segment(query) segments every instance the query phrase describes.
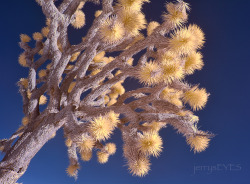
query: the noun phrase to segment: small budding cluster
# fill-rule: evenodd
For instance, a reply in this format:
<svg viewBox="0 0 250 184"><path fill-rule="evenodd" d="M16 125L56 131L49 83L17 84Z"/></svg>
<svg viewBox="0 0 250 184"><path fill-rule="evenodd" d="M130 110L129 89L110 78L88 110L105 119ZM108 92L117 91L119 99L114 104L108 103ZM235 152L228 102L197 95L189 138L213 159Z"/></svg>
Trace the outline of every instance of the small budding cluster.
<svg viewBox="0 0 250 184"><path fill-rule="evenodd" d="M197 70L201 70L204 64L202 60L202 56L200 52L196 51L203 47L204 41L204 34L198 26L194 25L190 25L187 27L181 27L174 31L171 35L169 39L167 40L168 46L167 48L160 49L156 52L158 56L155 59L145 63L145 64L138 69L137 77L141 83L147 86L153 86L158 84L165 83L169 85L176 80L180 80L184 79L185 75L193 74ZM198 86L196 86L184 91L172 89L167 87L162 92L161 97L178 106L183 106L182 102L187 103L195 110L199 110L203 108L207 101L209 95L204 88L199 89ZM164 15L165 19L171 22L176 25L181 25L185 22L186 16L181 16L184 12L172 3L168 3L166 6L168 13ZM151 22L148 26L148 34L150 34L159 24L155 22Z"/></svg>
<svg viewBox="0 0 250 184"><path fill-rule="evenodd" d="M88 123L88 126L86 132L82 134L80 141L79 139L74 140L69 137L66 139L65 143L67 147L71 147L74 143L76 144L79 152L83 161L89 161L92 157L92 153L94 149L100 150L96 152L98 161L99 163L103 164L107 162L109 158L109 156L115 154L116 150L116 145L113 143L106 143L105 145L101 144L101 141L104 141L110 138L111 135L120 122L119 118L119 114L115 113L113 112L115 111L110 111L110 112L103 116L98 116ZM67 169L67 173L71 176L77 176L77 170L80 168L78 164L70 164L68 168Z"/></svg>
<svg viewBox="0 0 250 184"><path fill-rule="evenodd" d="M82 119L75 125L65 125L65 143L69 151L70 164L66 171L71 176L76 177L80 166L78 162L76 150L83 161L89 161L92 157L93 151L96 151L97 159L99 163L103 164L107 162L110 156L116 152L116 145L112 143L105 143L111 136L117 127L121 130L124 143L123 154L127 161L128 168L132 175L143 177L150 171L150 157L158 157L163 150L163 141L158 132L169 123L186 137L186 141L194 152L204 151L209 145L210 138L208 133L198 130L196 124L199 119L191 110L184 110L187 103L193 111L200 110L206 105L209 95L204 88L199 88L198 85L192 86L183 82L185 76L193 74L196 70L201 70L204 64L202 55L199 50L203 47L205 38L202 30L196 24L186 25L188 15L189 5L181 0L174 3L167 3L162 23L152 21L148 23L142 11L142 4L151 2L147 0L117 0L112 5L112 14L99 21L98 27L92 31L97 30L96 35L100 43L95 52L91 53L93 57L88 56L82 49L76 49L70 54L57 83L57 88L66 88L58 94L63 94L60 98L60 108L72 103L65 98L73 98L82 81L86 80L90 83L94 81L92 86L86 90L91 89L91 93L83 98L94 99L89 102L84 99L78 104L87 106L83 114L86 118L76 115L76 119ZM33 39L40 48L38 52L42 59L52 59L50 63L44 63L35 74L35 81L31 82L31 78L21 78L18 83L24 99L32 104L45 105L53 95L54 89L45 90L38 98L34 84L48 84L55 69L53 59L48 56L52 54L45 49L46 40L50 40L53 35L50 29L53 25L51 18L47 18L45 27L39 32L35 32L31 38L24 34L20 34L21 44L25 46ZM85 24L85 15L82 9L87 1L80 1L72 14L69 25L77 29L83 28ZM126 91L123 85L124 81L128 77L137 78L146 92ZM34 68L33 57L26 51L20 55L18 60L20 66ZM133 57L137 52L130 54L135 50L144 50L139 44L144 41L147 46L147 58L136 63ZM66 50L65 44L61 38L54 43L61 54L68 53L70 49ZM174 116L178 121L183 120L186 124L179 124L166 120L158 120L166 114ZM27 128L33 120L27 112L19 130ZM85 76L81 77L77 73L81 66L89 62ZM112 49L116 51L123 51L128 54L121 58L112 53ZM98 10L95 13L96 21L106 13L102 10ZM157 117L145 119L143 114L158 114ZM77 46L82 46L90 36L82 37L82 43ZM125 100L132 97L136 100L126 104ZM97 113L88 112L88 109L96 108ZM135 112L137 108L143 109L142 113ZM145 35L140 31L144 29L148 32ZM117 62L120 66L112 68ZM105 69L107 74L100 75ZM36 0L43 7L42 1ZM60 67L64 64L60 63L56 66ZM0 149L5 149L0 144ZM55 137L54 133L51 138Z"/></svg>
<svg viewBox="0 0 250 184"><path fill-rule="evenodd" d="M141 133L131 133L127 132L123 134L125 142L123 149L124 153L124 156L127 160L127 164L132 175L140 176L140 177L144 176L149 172L150 168L150 156L157 157L159 156L162 150L162 143L163 145L162 139L159 134L159 130L165 126L165 123L161 122L153 122L149 123L143 123L142 126L144 131ZM135 136L135 139L131 138Z"/></svg>
<svg viewBox="0 0 250 184"><path fill-rule="evenodd" d="M113 43L118 42L127 37L135 36L139 36L141 35L140 30L145 29L147 21L146 22L145 16L141 11L142 6L144 2L149 2L149 0L118 0L118 1L114 7L116 15L108 18L103 24L100 30L100 34L103 41L109 44Z"/></svg>

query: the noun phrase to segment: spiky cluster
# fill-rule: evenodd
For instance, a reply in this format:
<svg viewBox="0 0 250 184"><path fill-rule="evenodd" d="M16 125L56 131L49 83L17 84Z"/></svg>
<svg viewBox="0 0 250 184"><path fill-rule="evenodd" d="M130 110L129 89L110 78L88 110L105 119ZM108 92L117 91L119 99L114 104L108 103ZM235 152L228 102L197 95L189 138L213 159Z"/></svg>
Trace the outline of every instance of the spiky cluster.
<svg viewBox="0 0 250 184"><path fill-rule="evenodd" d="M21 42L25 42L24 43L32 41L31 40L31 39L28 35L24 34L21 34L20 37Z"/></svg>
<svg viewBox="0 0 250 184"><path fill-rule="evenodd" d="M144 84L149 86L157 84L162 82L166 83L170 83L175 80L182 79L184 76L184 71L183 69L178 62L174 63L167 63L169 64L153 62L152 61L144 64L138 71L138 78L140 82Z"/></svg>
<svg viewBox="0 0 250 184"><path fill-rule="evenodd" d="M77 170L80 168L79 165L69 165L69 166L66 171L67 172L69 176L76 176L77 174Z"/></svg>
<svg viewBox="0 0 250 184"><path fill-rule="evenodd" d="M81 152L85 152L86 151L87 152L92 150L95 144L95 141L92 139L87 137L83 137L83 138L82 142L79 143L79 147Z"/></svg>
<svg viewBox="0 0 250 184"><path fill-rule="evenodd" d="M138 132L123 132L124 146L123 148L124 156L127 160L127 164L130 172L134 175L141 177L145 176L149 172L150 168L150 158L151 156L156 157L158 157L162 151L163 146L162 148L163 143L162 139L159 134L160 129L164 127L165 127L166 123L162 122L147 122L142 124L141 129L142 133Z"/></svg>
<svg viewBox="0 0 250 184"><path fill-rule="evenodd" d="M25 53L23 53L19 56L18 60L20 65L24 67L28 67Z"/></svg>
<svg viewBox="0 0 250 184"><path fill-rule="evenodd" d="M33 35L33 39L37 41L41 41L43 39L43 35L39 32L35 32Z"/></svg>
<svg viewBox="0 0 250 184"><path fill-rule="evenodd" d="M132 159L128 161L128 163L129 169L133 176L134 175L142 177L146 175L146 173L147 175L150 169L150 165L151 165L148 158L144 157L145 158L141 157L140 157L136 159Z"/></svg>
<svg viewBox="0 0 250 184"><path fill-rule="evenodd" d="M85 16L84 12L79 9L75 12L75 18L73 22L71 23L74 28L78 29L82 28L85 24Z"/></svg>
<svg viewBox="0 0 250 184"><path fill-rule="evenodd" d="M185 102L189 104L193 109L194 110L199 110L203 108L206 104L209 94L207 94L206 90L204 88L200 89L199 90L197 86L196 86L192 88L188 91L184 93L184 98L183 98Z"/></svg>
<svg viewBox="0 0 250 184"><path fill-rule="evenodd" d="M138 144L139 150L143 153L147 155L152 155L156 157L160 156L159 155L162 150L162 140L160 136L156 133L154 132L150 132L148 133L144 133L138 140Z"/></svg>
<svg viewBox="0 0 250 184"><path fill-rule="evenodd" d="M141 83L142 83L146 85L150 85L148 86L161 82L162 78L162 68L155 62L147 62L149 63L145 63L145 65L141 68L139 69L138 73L138 77Z"/></svg>
<svg viewBox="0 0 250 184"><path fill-rule="evenodd" d="M117 126L118 122L119 124L118 116L119 118L119 114L115 114L115 113L111 111L111 112L107 114L104 116L100 116L93 119L93 121L91 121L89 126L88 129L91 135L97 140L103 140L108 139L113 132L113 131Z"/></svg>
<svg viewBox="0 0 250 184"><path fill-rule="evenodd" d="M170 24L176 26L180 26L187 21L187 17L186 10L188 10L190 9L188 4L183 2L184 1L177 1L180 3L176 4L172 3L167 3L166 5L167 13L164 14L163 17L165 20L166 21L170 22Z"/></svg>
<svg viewBox="0 0 250 184"><path fill-rule="evenodd" d="M186 59L185 61L185 65L184 67L185 73L189 74L193 74L195 70L201 70L204 64L202 60L202 56L200 52L193 52L189 54L185 59Z"/></svg>
<svg viewBox="0 0 250 184"><path fill-rule="evenodd" d="M171 38L169 41L169 46L171 51L180 54L187 54L191 53L191 52L201 48L203 46L204 40L204 35L200 28L198 26L194 25L189 25L191 26L181 28L172 33Z"/></svg>
<svg viewBox="0 0 250 184"><path fill-rule="evenodd" d="M122 39L125 33L125 31L123 25L119 22L111 18L107 20L103 23L103 24L100 30L100 34L104 42L111 44L117 42Z"/></svg>
<svg viewBox="0 0 250 184"><path fill-rule="evenodd" d="M150 36L155 29L156 28L161 24L157 23L159 22L153 21L149 23L147 27L147 35Z"/></svg>
<svg viewBox="0 0 250 184"><path fill-rule="evenodd" d="M146 2L150 2L147 0L119 0L114 7L116 13L113 17L109 17L102 25L100 30L100 34L102 39L105 43L110 44L119 42L123 38L128 36L130 37L139 35L141 30L146 28L146 21L145 16L141 11L141 9L142 5ZM101 11L97 11L95 15L97 17L102 13Z"/></svg>
<svg viewBox="0 0 250 184"><path fill-rule="evenodd" d="M208 147L210 139L209 138L205 136L201 136L197 135L198 136L191 136L187 138L187 142L194 151L194 152L198 152L198 153L203 151Z"/></svg>

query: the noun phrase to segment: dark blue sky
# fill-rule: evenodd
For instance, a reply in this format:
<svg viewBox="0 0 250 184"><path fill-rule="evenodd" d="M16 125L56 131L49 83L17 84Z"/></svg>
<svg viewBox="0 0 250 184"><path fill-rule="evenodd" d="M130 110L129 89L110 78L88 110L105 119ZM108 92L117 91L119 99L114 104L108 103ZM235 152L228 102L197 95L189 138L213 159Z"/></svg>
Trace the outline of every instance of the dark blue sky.
<svg viewBox="0 0 250 184"><path fill-rule="evenodd" d="M164 142L164 151L158 159L153 159L150 174L143 178L134 177L129 174L121 151L122 143L119 130L111 137L118 145L117 153L110 157L110 161L103 165L98 164L95 157L89 162L81 162L81 168L77 182L67 176L65 170L69 164L63 138L62 131L58 132L56 137L47 143L33 159L26 173L19 181L25 184L68 184L73 183L100 184L153 184L181 184L186 183L201 184L246 184L250 182L250 149L249 145L250 137L250 122L249 118L250 106L250 75L249 71L250 65L250 15L249 10L250 0L187 0L191 5L191 10L189 22L198 24L204 31L206 35L206 43L203 49L205 68L186 79L193 84L199 83L201 87L205 87L211 94L205 109L197 113L200 118L199 126L204 130L208 130L218 135L211 142L210 146L204 153L194 154L186 144L185 139L170 127L161 131ZM22 101L15 83L22 77L27 77L28 70L19 66L17 59L22 50L18 47L19 33L31 34L41 29L45 20L40 7L32 0L14 0L1 2L0 13L1 20L0 69L0 81L1 85L0 96L0 105L1 119L0 138L7 138L17 129L23 116L22 111ZM164 0L151 0L154 2L143 7L148 20L155 20L160 21L160 16L164 9ZM76 38L83 32L70 30L72 42L77 42ZM199 166L203 166L203 170L194 172L194 168L199 169ZM207 172L213 166L213 172ZM93 12L90 6L88 11ZM135 87L133 82L130 87Z"/></svg>

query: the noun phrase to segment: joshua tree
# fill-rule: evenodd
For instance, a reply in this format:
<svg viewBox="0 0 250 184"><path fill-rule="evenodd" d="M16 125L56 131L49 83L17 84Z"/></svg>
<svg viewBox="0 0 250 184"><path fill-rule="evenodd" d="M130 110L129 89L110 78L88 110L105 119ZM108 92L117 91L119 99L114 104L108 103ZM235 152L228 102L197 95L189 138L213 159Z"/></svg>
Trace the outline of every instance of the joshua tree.
<svg viewBox="0 0 250 184"><path fill-rule="evenodd" d="M79 167L78 154L84 162L90 160L93 151L97 151L98 161L102 164L108 161L109 156L116 152L116 144L107 142L115 128L120 129L124 143L123 150L129 170L133 175L142 176L148 173L150 166L150 156L158 157L162 149L162 139L159 135L160 129L170 125L185 137L191 148L196 152L200 152L206 149L212 134L197 129L198 117L194 115L192 111L199 110L205 106L209 95L204 88L200 88L196 85L190 85L184 82L184 77L203 67L202 55L198 50L204 45L204 35L201 29L196 25L187 25L189 5L181 0L166 4L166 11L162 16L162 24L154 21L147 23L144 15L141 11L142 5L150 0L101 0L63 0L57 7L52 0L36 0L41 7L46 18L46 26L41 31L33 34L33 40L26 34L20 34L20 46L24 51L19 58L19 64L29 69L28 78L21 78L18 84L23 100L23 113L22 126L8 139L0 140L0 149L5 155L0 164L0 184L14 184L25 172L31 160L44 144L56 135L57 130L63 128L70 163L67 172L70 176L77 177ZM68 39L68 28L71 24L76 30L84 27L85 23L84 4L91 3L102 4L102 10L96 11L93 23L85 36L78 45L71 45ZM136 78L142 85L138 85L138 89L127 92L122 83L128 78ZM29 42L36 42L34 48L30 47ZM47 105L43 110L41 110L40 105Z"/></svg>

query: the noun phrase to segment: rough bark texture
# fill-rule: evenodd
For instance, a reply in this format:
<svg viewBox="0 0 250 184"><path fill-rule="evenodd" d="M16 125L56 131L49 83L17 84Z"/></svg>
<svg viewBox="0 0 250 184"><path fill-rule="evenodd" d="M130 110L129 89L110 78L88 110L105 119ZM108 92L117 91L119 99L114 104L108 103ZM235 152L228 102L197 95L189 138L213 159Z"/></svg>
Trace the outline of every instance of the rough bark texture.
<svg viewBox="0 0 250 184"><path fill-rule="evenodd" d="M106 20L115 21L119 20L119 7L114 4L113 0L68 0L64 0L57 8L52 0L37 0L49 22L47 27L50 32L41 39L36 39L36 47L32 48L24 41L20 42L20 47L24 49L26 64L29 69L28 79L21 79L18 83L23 100L23 111L28 123L23 123L22 127L9 138L0 141L0 147L6 155L0 163L0 184L14 184L25 173L31 160L44 144L56 134L57 130L63 127L65 138L72 143L68 145L70 165L79 165L77 152L82 152L78 148L83 136L90 138L95 141L94 148L106 153L104 143L91 133L89 127L97 117L104 116L111 111L120 115L121 122L117 126L122 132L125 148L123 153L129 164L140 157L148 159L149 155L145 154L135 146L144 133L152 130L143 124L145 122L158 122L158 131L168 124L174 127L180 133L187 138L191 136L198 136L211 137L209 133L198 130L196 126L197 122L193 120L194 114L190 111L186 111L184 106L175 104L161 96L163 90L167 87L184 93L193 87L176 78L171 78L171 82L161 82L130 91L117 92L117 89L125 89L114 87L117 83L121 84L126 78L138 78L138 73L149 60L159 60L162 51L169 50L168 39L169 33L179 26L165 20L162 24L155 28L152 34L140 39L136 36L126 31L121 39L111 42L105 42L100 30ZM102 12L93 22L82 42L77 45L71 45L68 39L67 30L69 25L77 21L77 13L84 4L89 2L102 4ZM95 56L104 51L115 57L105 63L108 57L103 57L101 62L94 62ZM186 13L187 5L179 0L174 6L182 13L184 18L188 17ZM40 111L39 104L44 95L50 98L44 111ZM133 57L141 51L145 51L133 65L128 64L129 59ZM79 52L73 64L70 60L76 52ZM38 74L42 68L46 73L37 78ZM39 53L41 57L35 61L33 57ZM50 61L49 66L45 66L45 61ZM77 170L69 175L76 176ZM186 64L183 60L181 65Z"/></svg>

